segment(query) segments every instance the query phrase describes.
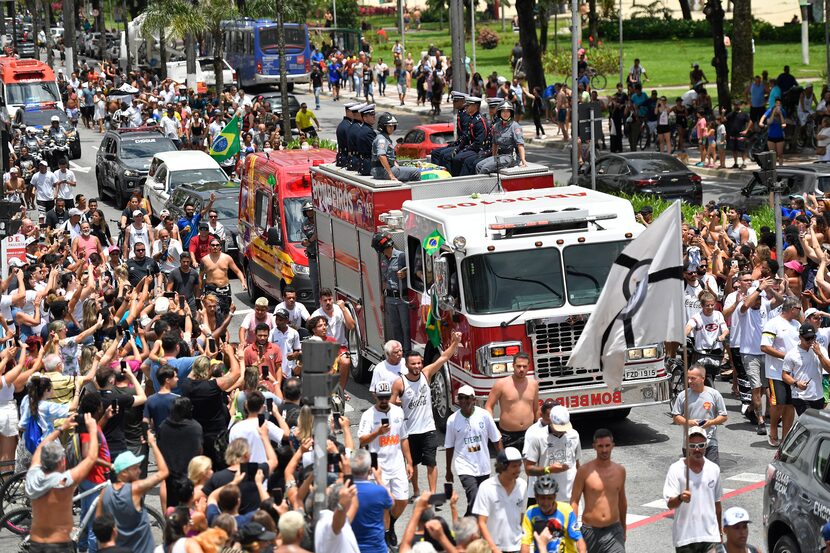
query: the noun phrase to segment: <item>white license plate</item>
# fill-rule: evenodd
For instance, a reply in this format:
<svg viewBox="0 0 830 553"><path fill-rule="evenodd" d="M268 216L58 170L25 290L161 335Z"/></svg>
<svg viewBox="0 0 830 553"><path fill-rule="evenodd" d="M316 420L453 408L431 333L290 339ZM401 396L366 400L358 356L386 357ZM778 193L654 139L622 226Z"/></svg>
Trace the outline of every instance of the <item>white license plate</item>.
<svg viewBox="0 0 830 553"><path fill-rule="evenodd" d="M652 368L632 369L626 368L625 373L625 378L630 379L634 379L657 378L657 368Z"/></svg>

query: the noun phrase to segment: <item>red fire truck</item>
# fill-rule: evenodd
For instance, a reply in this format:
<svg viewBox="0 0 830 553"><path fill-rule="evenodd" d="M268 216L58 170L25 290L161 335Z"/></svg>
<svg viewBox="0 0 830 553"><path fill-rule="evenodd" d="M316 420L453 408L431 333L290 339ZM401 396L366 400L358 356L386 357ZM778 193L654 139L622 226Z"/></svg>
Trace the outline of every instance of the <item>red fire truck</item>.
<svg viewBox="0 0 830 553"><path fill-rule="evenodd" d="M312 194L317 216L321 286L331 288L350 308L358 324L350 336L354 379L365 382L370 366L383 358L384 331L379 256L371 247L372 236L379 231L388 231L407 258L406 296L410 304L411 348L428 351L425 321L433 293L437 298L442 348L454 330L462 331L464 338L456 354L435 377L431 387L436 421L441 427L451 413L457 388L468 383L480 397L486 397L495 379L512 373L512 356L521 351L531 354L533 373L540 383L540 398L552 397L573 411L607 411L614 416L626 416L632 407L668 401L670 377L665 372L662 344L643 344L628 351L624 383L617 391L606 386L599 368L583 370L565 365L599 296L611 266L625 245L642 231L627 200L576 186L554 188L552 174L542 166L514 167L494 175L451 178L407 184L361 177L328 164L312 167ZM439 251L427 256L423 240L438 231L445 240Z"/></svg>

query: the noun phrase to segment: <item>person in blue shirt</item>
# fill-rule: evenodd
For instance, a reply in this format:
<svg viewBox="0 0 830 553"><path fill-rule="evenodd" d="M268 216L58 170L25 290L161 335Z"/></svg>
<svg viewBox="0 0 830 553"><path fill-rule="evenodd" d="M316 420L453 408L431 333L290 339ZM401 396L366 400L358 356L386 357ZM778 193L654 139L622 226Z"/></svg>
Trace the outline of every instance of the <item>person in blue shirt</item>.
<svg viewBox="0 0 830 553"><path fill-rule="evenodd" d="M786 121L786 113L782 106L782 102L779 89L779 96L775 99L773 107L768 109L759 122L760 128L768 127L767 138L769 151L774 151L779 166L783 164L784 144ZM772 101L772 90L769 97Z"/></svg>
<svg viewBox="0 0 830 553"><path fill-rule="evenodd" d="M642 85L638 84L635 87L635 92L631 96L631 100L633 104L637 107L639 117L644 118L648 115L648 107L649 97L644 93L642 89Z"/></svg>
<svg viewBox="0 0 830 553"><path fill-rule="evenodd" d="M158 376L159 367L163 365L170 367L176 371L180 382L190 374L193 364L198 357L187 357L177 358L179 351L179 337L174 333L165 333L162 337L162 346L163 354L162 358L158 361L153 360L150 367L150 375L154 386L154 390L159 391L161 387ZM178 383L170 391L176 394L182 394Z"/></svg>
<svg viewBox="0 0 830 553"><path fill-rule="evenodd" d="M766 110L765 88L760 75L755 75L752 83L749 85L746 99L750 105L750 118L753 124L757 124L763 114Z"/></svg>
<svg viewBox="0 0 830 553"><path fill-rule="evenodd" d="M768 102L767 107L771 108L775 105L775 101L781 99L782 95L782 89L777 83L775 79L770 79L769 82L770 90L768 98Z"/></svg>
<svg viewBox="0 0 830 553"><path fill-rule="evenodd" d="M371 454L366 449L358 449L353 454L350 462L355 486L357 490L357 496L360 507L351 524L359 546L361 553L387 553L388 549L385 536L384 514L392 509L393 503L391 496L385 487L369 480L369 475L371 471Z"/></svg>
<svg viewBox="0 0 830 553"><path fill-rule="evenodd" d="M202 217L210 211L216 199L215 193L211 193L209 201L201 211L197 213L194 204L189 201L185 206L185 216L179 219L177 224L179 229L183 250L187 252L190 241L198 232L198 227Z"/></svg>

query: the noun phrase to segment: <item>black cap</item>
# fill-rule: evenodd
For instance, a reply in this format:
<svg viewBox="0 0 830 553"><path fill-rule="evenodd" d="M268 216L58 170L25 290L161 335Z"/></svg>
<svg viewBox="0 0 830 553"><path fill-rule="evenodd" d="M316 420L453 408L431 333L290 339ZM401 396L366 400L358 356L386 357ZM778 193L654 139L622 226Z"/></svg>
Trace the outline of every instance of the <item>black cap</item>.
<svg viewBox="0 0 830 553"><path fill-rule="evenodd" d="M198 226L198 229L201 230L208 230L209 228L209 224L206 222L200 222Z"/></svg>
<svg viewBox="0 0 830 553"><path fill-rule="evenodd" d="M816 330L814 326L808 323L805 323L800 326L799 330L799 334L801 337L807 339L816 337Z"/></svg>
<svg viewBox="0 0 830 553"><path fill-rule="evenodd" d="M259 541L270 541L276 539L276 534L267 530L264 525L254 522L248 522L239 529L239 534L241 545L247 545Z"/></svg>
<svg viewBox="0 0 830 553"><path fill-rule="evenodd" d="M650 205L645 205L640 208L639 213L644 215L647 214L653 214L653 207Z"/></svg>

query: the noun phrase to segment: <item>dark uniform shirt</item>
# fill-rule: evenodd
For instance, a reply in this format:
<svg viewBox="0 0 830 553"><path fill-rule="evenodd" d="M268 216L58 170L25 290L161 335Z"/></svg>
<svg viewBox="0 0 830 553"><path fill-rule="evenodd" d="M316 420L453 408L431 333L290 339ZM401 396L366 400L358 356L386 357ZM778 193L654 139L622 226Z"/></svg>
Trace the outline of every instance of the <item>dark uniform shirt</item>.
<svg viewBox="0 0 830 553"><path fill-rule="evenodd" d="M360 122L353 122L347 131L347 143L348 155L351 157L356 157L357 153L357 142L364 125L362 121Z"/></svg>
<svg viewBox="0 0 830 553"><path fill-rule="evenodd" d="M312 239L312 238L316 232L316 225L312 220L306 217L301 228L304 238L309 240L309 244L306 248L306 254L309 259L316 258L317 256L317 241Z"/></svg>
<svg viewBox="0 0 830 553"><path fill-rule="evenodd" d="M352 124L352 120L349 118L344 116L342 121L338 125L336 129L336 139L338 151L337 159L338 165L342 165L345 159L347 159L348 153L348 132Z"/></svg>
<svg viewBox="0 0 830 553"><path fill-rule="evenodd" d="M357 144L357 153L360 158L360 173L364 175L369 175L370 171L370 162L372 154L372 145L377 135L376 131L370 125L363 125L363 126L356 140Z"/></svg>
<svg viewBox="0 0 830 553"><path fill-rule="evenodd" d="M487 140L490 133L490 130L480 113L476 112L470 119L468 126L469 132L467 140L468 148L469 149L477 152L482 150Z"/></svg>
<svg viewBox="0 0 830 553"><path fill-rule="evenodd" d="M381 272L384 291L396 292L400 292L400 287L401 281L398 279L397 272L406 267L406 255L401 251L394 248L390 259L381 254Z"/></svg>

